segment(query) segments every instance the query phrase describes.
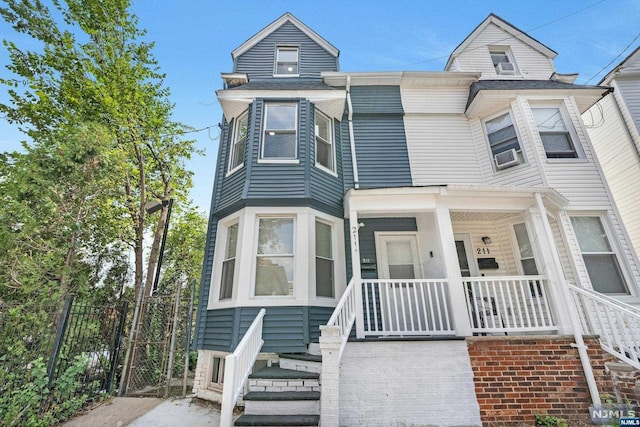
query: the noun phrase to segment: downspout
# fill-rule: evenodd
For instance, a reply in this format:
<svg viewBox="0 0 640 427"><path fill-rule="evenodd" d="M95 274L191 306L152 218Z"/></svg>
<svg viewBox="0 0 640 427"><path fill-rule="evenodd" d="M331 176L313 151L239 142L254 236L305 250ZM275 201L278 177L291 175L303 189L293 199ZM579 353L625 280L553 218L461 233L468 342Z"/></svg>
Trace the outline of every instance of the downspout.
<svg viewBox="0 0 640 427"><path fill-rule="evenodd" d="M568 287L562 271L562 267L546 212L540 193L535 193L535 200L537 209L540 214L550 251L560 284L561 293L568 307L572 324L575 344L571 345L577 349L588 386L594 408L601 408L601 401L596 382L590 362L586 346L584 343L580 321Z"/></svg>
<svg viewBox="0 0 640 427"><path fill-rule="evenodd" d="M359 180L357 164L355 141L352 117L353 111L350 93L351 76L347 76L346 94L347 98L348 112L348 123L352 165L354 184L355 189L359 189Z"/></svg>

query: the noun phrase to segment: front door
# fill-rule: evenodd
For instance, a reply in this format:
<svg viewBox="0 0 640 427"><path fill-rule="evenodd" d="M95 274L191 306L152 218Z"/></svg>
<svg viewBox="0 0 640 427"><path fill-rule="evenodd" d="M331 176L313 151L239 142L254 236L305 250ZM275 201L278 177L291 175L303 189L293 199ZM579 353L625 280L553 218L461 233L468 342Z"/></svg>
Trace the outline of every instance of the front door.
<svg viewBox="0 0 640 427"><path fill-rule="evenodd" d="M378 263L380 270L379 278L384 279L416 279L421 278L421 272L417 247L416 236L412 234L377 234Z"/></svg>
<svg viewBox="0 0 640 427"><path fill-rule="evenodd" d="M420 302L418 289L421 285L411 281L422 277L418 252L418 248L415 234L396 234L376 233L376 246L378 255L379 277L381 281L378 288L383 329L390 335L414 334L426 328L425 309Z"/></svg>

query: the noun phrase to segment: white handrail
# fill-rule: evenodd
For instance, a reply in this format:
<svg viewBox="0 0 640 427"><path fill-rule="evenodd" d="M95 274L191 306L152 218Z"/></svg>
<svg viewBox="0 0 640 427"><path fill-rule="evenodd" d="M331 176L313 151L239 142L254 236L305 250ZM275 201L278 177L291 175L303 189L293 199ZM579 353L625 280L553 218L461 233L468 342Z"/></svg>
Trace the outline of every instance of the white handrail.
<svg viewBox="0 0 640 427"><path fill-rule="evenodd" d="M354 279L352 278L343 294L327 324L327 326L338 326L340 329L340 335L341 341L340 358L345 347L357 315L356 298L355 292L361 288L355 285Z"/></svg>
<svg viewBox="0 0 640 427"><path fill-rule="evenodd" d="M225 357L224 383L221 410L221 427L231 427L233 424L233 411L236 402L241 392L264 342L262 338L262 331L263 321L266 311L263 307L259 312L233 353Z"/></svg>
<svg viewBox="0 0 640 427"><path fill-rule="evenodd" d="M591 290L579 288L573 285L568 285L575 303L583 330L586 334L599 335L601 348L637 369L640 369L640 309L603 294Z"/></svg>

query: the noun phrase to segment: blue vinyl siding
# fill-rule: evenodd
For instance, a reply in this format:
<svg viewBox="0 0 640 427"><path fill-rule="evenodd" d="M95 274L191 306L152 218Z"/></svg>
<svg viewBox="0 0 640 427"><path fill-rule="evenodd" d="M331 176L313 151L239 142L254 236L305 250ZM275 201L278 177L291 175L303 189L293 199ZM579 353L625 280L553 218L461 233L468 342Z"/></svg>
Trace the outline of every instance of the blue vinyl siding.
<svg viewBox="0 0 640 427"><path fill-rule="evenodd" d="M251 155L251 169L245 196L247 198L271 198L275 199L298 198L306 198L305 169L307 165L307 152L309 144L309 131L308 126L310 103L304 100L292 100L298 103L298 145L297 149L298 163L259 163L262 138L262 127L264 119L264 100L256 100L254 103L256 107L256 119L252 124L252 132L250 145Z"/></svg>
<svg viewBox="0 0 640 427"><path fill-rule="evenodd" d="M354 114L403 114L404 112L402 105L400 89L399 86L353 86L350 91L353 110Z"/></svg>
<svg viewBox="0 0 640 427"><path fill-rule="evenodd" d="M194 347L197 349L203 348L205 341L205 334L207 323L214 320L206 318L208 313L206 309L208 303L213 264L213 262L218 220L214 217L210 216L206 240L203 265L200 287L199 297L199 301L196 319L196 329L194 339Z"/></svg>
<svg viewBox="0 0 640 427"><path fill-rule="evenodd" d="M343 209L343 199L344 193L342 177L343 172L342 167L342 145L340 137L340 126L339 122L334 120L334 141L336 153L336 168L337 176L334 176L315 166L315 160L316 156L315 149L315 134L311 132L309 148L310 157L310 177L309 181L310 187L310 195L311 199L325 204L340 211ZM310 122L309 129L315 129L314 114L310 114Z"/></svg>
<svg viewBox="0 0 640 427"><path fill-rule="evenodd" d="M320 71L338 71L337 59L322 48L290 22L286 22L281 26L236 59L234 66L234 72L248 74L250 80L257 79L273 78L274 71L276 46L299 46L299 78L320 79Z"/></svg>
<svg viewBox="0 0 640 427"><path fill-rule="evenodd" d="M334 309L328 307L284 306L286 307L266 307L266 312L263 324L263 334L264 344L260 352L306 352L309 342L318 342L320 325L326 324ZM198 348L205 349L232 352L236 347L250 326L261 307L240 307L206 311L206 324L202 332L205 344Z"/></svg>

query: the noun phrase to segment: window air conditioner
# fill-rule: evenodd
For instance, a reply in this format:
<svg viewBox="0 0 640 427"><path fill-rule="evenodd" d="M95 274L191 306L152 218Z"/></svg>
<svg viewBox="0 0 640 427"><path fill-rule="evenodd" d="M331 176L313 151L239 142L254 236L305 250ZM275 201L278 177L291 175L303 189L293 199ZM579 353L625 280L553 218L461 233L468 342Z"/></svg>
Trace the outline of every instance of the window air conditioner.
<svg viewBox="0 0 640 427"><path fill-rule="evenodd" d="M497 70L497 74L502 75L514 75L515 73L515 68L513 64L509 62L499 62L496 68Z"/></svg>
<svg viewBox="0 0 640 427"><path fill-rule="evenodd" d="M500 169L508 168L508 167L516 165L520 163L516 150L512 148L512 149L499 153L494 156L494 160L497 168Z"/></svg>

